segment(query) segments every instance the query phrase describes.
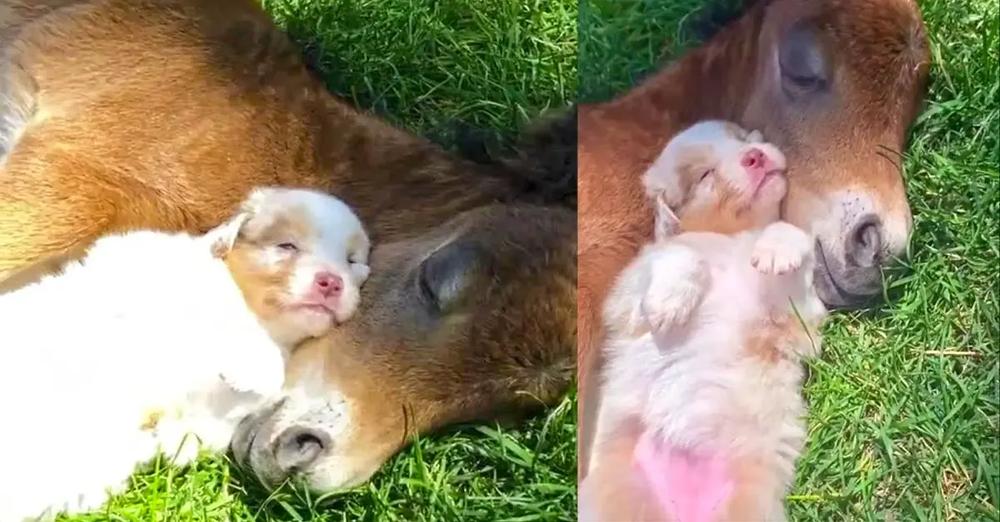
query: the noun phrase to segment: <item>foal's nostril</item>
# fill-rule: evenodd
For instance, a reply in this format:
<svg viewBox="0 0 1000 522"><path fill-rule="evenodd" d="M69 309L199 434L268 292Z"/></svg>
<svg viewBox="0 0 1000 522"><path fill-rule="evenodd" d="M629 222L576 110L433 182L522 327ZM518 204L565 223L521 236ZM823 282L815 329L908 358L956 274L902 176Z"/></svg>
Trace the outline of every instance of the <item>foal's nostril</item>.
<svg viewBox="0 0 1000 522"><path fill-rule="evenodd" d="M302 427L293 427L284 431L278 438L274 452L278 466L286 473L293 473L307 468L318 459L323 452L329 445L330 441L327 435L320 431Z"/></svg>
<svg viewBox="0 0 1000 522"><path fill-rule="evenodd" d="M873 267L879 265L881 261L882 243L882 228L881 223L877 216L867 214L857 221L846 239L845 256L849 265L860 267Z"/></svg>
<svg viewBox="0 0 1000 522"><path fill-rule="evenodd" d="M876 224L866 224L856 231L857 241L862 248L871 249L878 249L880 246L880 233Z"/></svg>

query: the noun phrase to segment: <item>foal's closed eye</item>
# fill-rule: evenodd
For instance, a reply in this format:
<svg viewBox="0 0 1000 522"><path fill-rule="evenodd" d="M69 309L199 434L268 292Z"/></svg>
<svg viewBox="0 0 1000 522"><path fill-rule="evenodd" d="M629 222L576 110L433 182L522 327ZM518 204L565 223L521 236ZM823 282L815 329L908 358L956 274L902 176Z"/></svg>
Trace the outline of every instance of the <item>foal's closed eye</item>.
<svg viewBox="0 0 1000 522"><path fill-rule="evenodd" d="M298 251L298 247L296 244L289 242L285 242L277 245L279 249L291 252L295 252Z"/></svg>
<svg viewBox="0 0 1000 522"><path fill-rule="evenodd" d="M699 179L699 182L703 181L715 172L715 171L714 167L713 169L708 169L704 171L701 175Z"/></svg>

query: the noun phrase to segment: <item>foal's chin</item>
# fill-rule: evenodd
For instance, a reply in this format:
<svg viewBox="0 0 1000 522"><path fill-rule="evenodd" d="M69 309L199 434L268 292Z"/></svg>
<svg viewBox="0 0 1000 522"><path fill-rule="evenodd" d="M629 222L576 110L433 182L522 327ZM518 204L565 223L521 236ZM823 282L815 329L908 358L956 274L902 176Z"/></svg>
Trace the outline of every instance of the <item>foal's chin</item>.
<svg viewBox="0 0 1000 522"><path fill-rule="evenodd" d="M306 383L290 390L287 395L247 417L237 427L231 442L231 451L237 463L268 489L274 489L287 482L293 483L319 493L342 491L364 483L376 472L392 448L381 448L378 443L365 444L360 440L356 426L358 420L346 398L332 389L320 394Z"/></svg>

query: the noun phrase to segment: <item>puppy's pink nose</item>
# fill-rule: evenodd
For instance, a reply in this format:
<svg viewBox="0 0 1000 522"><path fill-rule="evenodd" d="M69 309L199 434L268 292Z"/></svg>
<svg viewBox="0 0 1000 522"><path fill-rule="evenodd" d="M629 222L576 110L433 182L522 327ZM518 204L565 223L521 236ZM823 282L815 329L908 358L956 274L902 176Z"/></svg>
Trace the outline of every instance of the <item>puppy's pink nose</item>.
<svg viewBox="0 0 1000 522"><path fill-rule="evenodd" d="M742 166L749 171L756 171L764 168L767 162L767 156L760 150L756 148L753 148L745 153L741 161Z"/></svg>
<svg viewBox="0 0 1000 522"><path fill-rule="evenodd" d="M773 157L768 154L759 148L753 147L746 151L741 158L741 165L751 180L751 183L758 183L763 181L768 173L778 170L783 170L784 160L780 157Z"/></svg>
<svg viewBox="0 0 1000 522"><path fill-rule="evenodd" d="M339 295L343 288L343 281L340 276L327 272L321 272L316 274L314 281L314 286L318 293L327 298L335 297Z"/></svg>

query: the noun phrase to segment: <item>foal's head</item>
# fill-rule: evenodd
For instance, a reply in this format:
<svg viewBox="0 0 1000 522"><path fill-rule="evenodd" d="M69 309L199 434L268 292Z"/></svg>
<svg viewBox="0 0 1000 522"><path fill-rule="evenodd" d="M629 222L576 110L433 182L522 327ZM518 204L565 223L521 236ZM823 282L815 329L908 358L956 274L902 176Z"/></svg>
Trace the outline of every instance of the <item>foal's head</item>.
<svg viewBox="0 0 1000 522"><path fill-rule="evenodd" d="M747 85L745 107L736 116L746 127L759 129L786 153L789 167L789 193L782 212L787 220L817 234L817 287L824 301L831 306L856 306L882 290L881 267L905 251L912 224L900 166L907 129L916 117L924 92L930 60L926 35L917 7L912 0L772 0L756 2L743 19L717 37L727 41L725 34L752 30L757 60L747 72L753 83Z"/></svg>

